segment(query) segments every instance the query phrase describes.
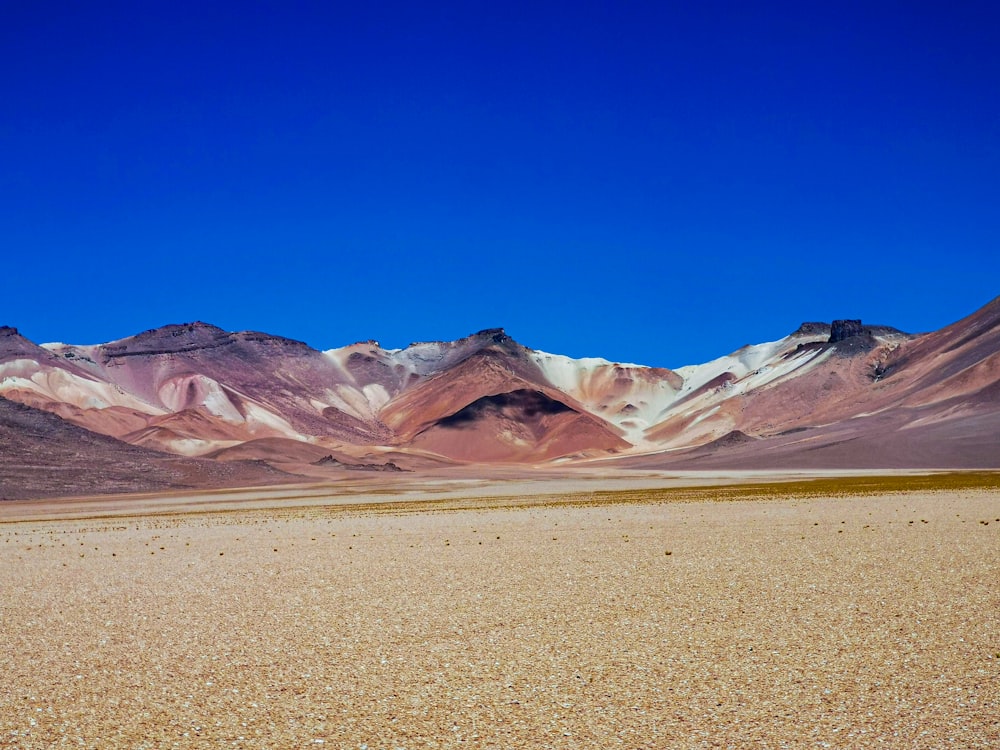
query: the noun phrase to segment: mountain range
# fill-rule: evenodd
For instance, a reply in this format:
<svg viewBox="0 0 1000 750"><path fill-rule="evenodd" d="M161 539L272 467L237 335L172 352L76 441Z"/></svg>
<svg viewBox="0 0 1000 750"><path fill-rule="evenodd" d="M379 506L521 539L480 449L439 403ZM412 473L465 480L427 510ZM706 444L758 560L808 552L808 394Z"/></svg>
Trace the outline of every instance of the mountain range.
<svg viewBox="0 0 1000 750"><path fill-rule="evenodd" d="M999 297L966 318L932 333L914 334L852 320L805 324L777 341L748 346L712 361L673 370L551 354L524 347L500 329L486 330L456 341L415 343L403 349L384 349L374 340L321 352L299 341L257 332L229 332L202 322L166 326L100 345L35 344L10 327L0 327L0 498L326 480L361 471L440 471L465 466L667 469L1000 467L1000 301Z"/></svg>

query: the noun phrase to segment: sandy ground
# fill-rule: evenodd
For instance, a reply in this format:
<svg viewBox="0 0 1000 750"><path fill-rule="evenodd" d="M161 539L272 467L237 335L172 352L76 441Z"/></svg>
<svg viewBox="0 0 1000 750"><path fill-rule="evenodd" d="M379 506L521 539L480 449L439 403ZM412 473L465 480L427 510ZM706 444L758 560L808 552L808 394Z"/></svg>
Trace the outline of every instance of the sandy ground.
<svg viewBox="0 0 1000 750"><path fill-rule="evenodd" d="M182 512L237 511L304 507L319 508L386 503L442 503L450 500L454 506L470 506L469 499L520 498L531 504L537 498L606 491L697 487L785 481L823 477L857 477L885 475L910 476L928 475L936 470L739 470L683 471L588 469L559 470L516 467L503 468L465 467L436 474L428 472L410 474L366 473L334 481L246 488L67 497L0 502L0 521L83 518L167 514Z"/></svg>
<svg viewBox="0 0 1000 750"><path fill-rule="evenodd" d="M240 512L118 517L0 523L0 747L167 748L171 747L506 748L825 747L986 748L1000 745L1000 495L988 490L867 497L490 508L402 514L305 505Z"/></svg>

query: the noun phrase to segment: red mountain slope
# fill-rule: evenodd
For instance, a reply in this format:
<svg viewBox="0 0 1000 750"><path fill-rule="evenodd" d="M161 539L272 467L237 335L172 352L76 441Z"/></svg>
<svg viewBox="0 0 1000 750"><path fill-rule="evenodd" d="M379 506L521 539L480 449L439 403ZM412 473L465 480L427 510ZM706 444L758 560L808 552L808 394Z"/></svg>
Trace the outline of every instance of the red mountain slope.
<svg viewBox="0 0 1000 750"><path fill-rule="evenodd" d="M166 326L101 346L35 345L10 328L0 328L0 395L64 420L123 442L101 443L94 456L106 457L108 447L128 444L216 461L248 457L316 477L352 464L375 468L387 462L408 470L467 463L613 460L616 465L646 467L1000 466L1000 298L941 331L915 336L857 321L807 324L779 341L749 346L710 362L671 370L590 359L578 360L528 349L494 328L451 342L423 342L390 351L371 341L321 353L295 340L253 332L230 333L203 323ZM10 458L0 464L0 474L12 471ZM19 428L8 427L8 443Z"/></svg>

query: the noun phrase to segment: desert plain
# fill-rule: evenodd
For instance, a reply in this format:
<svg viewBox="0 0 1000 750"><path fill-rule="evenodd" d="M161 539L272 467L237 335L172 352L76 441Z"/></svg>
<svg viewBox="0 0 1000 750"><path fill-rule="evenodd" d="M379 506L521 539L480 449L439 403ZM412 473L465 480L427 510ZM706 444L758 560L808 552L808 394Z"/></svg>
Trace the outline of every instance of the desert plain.
<svg viewBox="0 0 1000 750"><path fill-rule="evenodd" d="M2 503L0 507L0 747L167 748L405 748L1000 747L1000 483L996 474L796 477L792 476L678 477L649 472L612 480L599 477L378 484Z"/></svg>

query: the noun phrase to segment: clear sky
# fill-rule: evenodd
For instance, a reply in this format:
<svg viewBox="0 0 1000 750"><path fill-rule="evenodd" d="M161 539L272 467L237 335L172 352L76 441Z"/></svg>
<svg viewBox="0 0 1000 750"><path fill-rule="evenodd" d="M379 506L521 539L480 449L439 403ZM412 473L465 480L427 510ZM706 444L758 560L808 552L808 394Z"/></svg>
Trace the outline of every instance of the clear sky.
<svg viewBox="0 0 1000 750"><path fill-rule="evenodd" d="M230 330L260 330L296 338L322 350L373 337L389 348L501 326L523 344L546 351L672 367L709 360L749 343L778 339L806 320L857 318L916 331L938 328L979 308L1000 291L1000 5L985 2L593 3L586 2L44 3L0 2L0 320L39 342L97 343L168 323L203 320Z"/></svg>

